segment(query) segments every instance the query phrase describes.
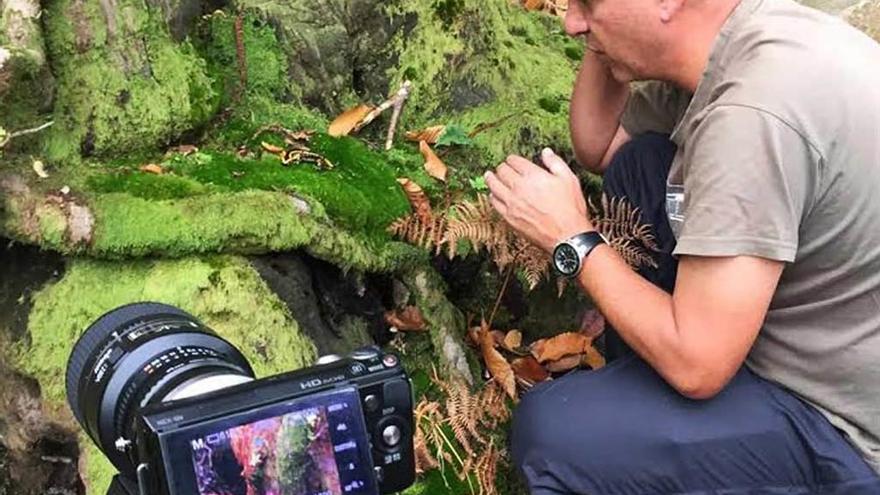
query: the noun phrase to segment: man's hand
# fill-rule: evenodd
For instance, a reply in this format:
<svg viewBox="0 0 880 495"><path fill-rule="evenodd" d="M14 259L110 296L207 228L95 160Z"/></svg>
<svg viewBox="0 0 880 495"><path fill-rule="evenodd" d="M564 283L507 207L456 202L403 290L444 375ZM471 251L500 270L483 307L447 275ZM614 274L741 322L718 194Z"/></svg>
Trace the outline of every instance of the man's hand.
<svg viewBox="0 0 880 495"><path fill-rule="evenodd" d="M485 179L491 193L490 200L492 205L512 228L536 245L550 253L557 243L579 233L594 229L588 217L585 200L578 179L563 160L548 148L542 151L542 158L547 170L519 156L510 156L494 172L486 172Z"/></svg>

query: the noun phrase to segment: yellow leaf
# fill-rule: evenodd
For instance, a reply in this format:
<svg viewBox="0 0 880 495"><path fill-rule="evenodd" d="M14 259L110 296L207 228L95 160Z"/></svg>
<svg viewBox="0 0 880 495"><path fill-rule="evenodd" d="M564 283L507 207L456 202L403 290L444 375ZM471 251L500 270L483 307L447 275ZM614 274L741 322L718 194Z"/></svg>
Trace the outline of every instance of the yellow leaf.
<svg viewBox="0 0 880 495"><path fill-rule="evenodd" d="M48 178L49 176L45 169L44 163L40 160L34 160L32 164L32 168L37 175L42 179Z"/></svg>
<svg viewBox="0 0 880 495"><path fill-rule="evenodd" d="M274 154L281 154L285 151L284 148L277 146L271 144L266 142L261 142L261 145L263 149L267 152Z"/></svg>
<svg viewBox="0 0 880 495"><path fill-rule="evenodd" d="M153 163L143 165L138 168L143 172L150 173L160 175L164 173L164 168L160 165Z"/></svg>
<svg viewBox="0 0 880 495"><path fill-rule="evenodd" d="M420 141L420 150L426 161L424 166L429 175L444 182L446 181L447 167L436 155L427 143L426 141Z"/></svg>
<svg viewBox="0 0 880 495"><path fill-rule="evenodd" d="M366 104L361 104L347 110L338 116L330 125L328 129L328 134L335 137L344 136L348 135L374 108Z"/></svg>
<svg viewBox="0 0 880 495"><path fill-rule="evenodd" d="M510 330L505 336L503 340L503 347L509 351L513 351L517 348L521 346L522 342L522 333L518 330Z"/></svg>
<svg viewBox="0 0 880 495"><path fill-rule="evenodd" d="M439 138L446 130L446 126L442 125L436 125L438 126L433 126L417 131L410 131L405 133L406 140L415 141L415 142L424 141L430 144L435 144Z"/></svg>

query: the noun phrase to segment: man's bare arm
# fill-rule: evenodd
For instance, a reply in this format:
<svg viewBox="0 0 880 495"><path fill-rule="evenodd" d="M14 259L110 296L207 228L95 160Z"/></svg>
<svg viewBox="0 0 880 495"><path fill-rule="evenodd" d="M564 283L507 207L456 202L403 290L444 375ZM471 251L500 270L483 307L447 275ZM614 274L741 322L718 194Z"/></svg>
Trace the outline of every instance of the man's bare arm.
<svg viewBox="0 0 880 495"><path fill-rule="evenodd" d="M619 82L613 78L607 66L592 51L587 50L575 83L570 106L570 128L575 154L580 163L594 173L602 174L616 151L623 144L629 140L629 136L619 123L629 95L628 84Z"/></svg>
<svg viewBox="0 0 880 495"><path fill-rule="evenodd" d="M638 275L609 246L599 246L585 261L579 281L624 340L681 394L694 399L702 399L714 396L726 385L743 363L758 334L784 266L782 262L747 256L729 257L709 257L681 256L674 294L670 296Z"/></svg>

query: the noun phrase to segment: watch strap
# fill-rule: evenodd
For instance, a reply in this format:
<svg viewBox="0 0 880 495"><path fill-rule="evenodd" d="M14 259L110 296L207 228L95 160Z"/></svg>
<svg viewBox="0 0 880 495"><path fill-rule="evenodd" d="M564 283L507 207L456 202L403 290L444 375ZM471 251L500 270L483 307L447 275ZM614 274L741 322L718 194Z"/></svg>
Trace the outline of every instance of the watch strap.
<svg viewBox="0 0 880 495"><path fill-rule="evenodd" d="M584 261L596 246L607 243L606 239L598 231L592 230L572 236L559 244L567 244L573 247L577 253L579 261L577 271L567 277L573 278L577 276L581 271Z"/></svg>

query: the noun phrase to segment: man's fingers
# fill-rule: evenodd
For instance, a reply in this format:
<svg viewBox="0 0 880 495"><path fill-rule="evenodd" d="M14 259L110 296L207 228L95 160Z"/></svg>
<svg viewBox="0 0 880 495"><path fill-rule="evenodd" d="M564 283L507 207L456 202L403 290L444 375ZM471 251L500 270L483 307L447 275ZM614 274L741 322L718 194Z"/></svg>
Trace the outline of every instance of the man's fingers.
<svg viewBox="0 0 880 495"><path fill-rule="evenodd" d="M505 161L509 166L515 170L520 174L525 174L532 171L537 170L541 168L534 164L530 161L520 156L514 155L509 155Z"/></svg>
<svg viewBox="0 0 880 495"><path fill-rule="evenodd" d="M491 194L490 199L493 198L505 204L510 195L510 189L501 181L498 178L495 174L490 171L485 173L484 177Z"/></svg>
<svg viewBox="0 0 880 495"><path fill-rule="evenodd" d="M500 181L509 188L513 187L515 181L520 175L516 170L506 163L501 163L496 170L495 174Z"/></svg>
<svg viewBox="0 0 880 495"><path fill-rule="evenodd" d="M551 150L549 148L545 148L541 154L542 160L547 169L556 176L565 177L574 174L562 158L557 155Z"/></svg>

